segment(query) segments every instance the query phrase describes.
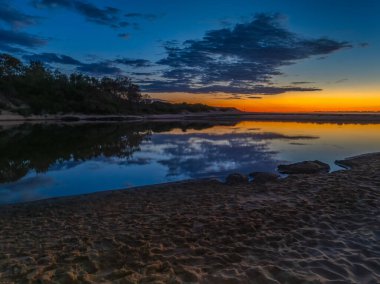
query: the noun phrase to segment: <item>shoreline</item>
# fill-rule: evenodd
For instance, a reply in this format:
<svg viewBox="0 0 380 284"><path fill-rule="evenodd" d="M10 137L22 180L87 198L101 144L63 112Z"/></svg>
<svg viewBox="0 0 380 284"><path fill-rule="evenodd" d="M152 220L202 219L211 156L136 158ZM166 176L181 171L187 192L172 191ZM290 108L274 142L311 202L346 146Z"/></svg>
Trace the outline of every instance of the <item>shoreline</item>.
<svg viewBox="0 0 380 284"><path fill-rule="evenodd" d="M181 185L194 184L200 184L210 182L218 182L224 184L223 180L227 177L223 178L212 177L197 178L174 181L164 182L145 185L136 186L125 188L117 188L87 193L74 195L60 196L21 202L10 203L0 204L0 208L6 206L20 205L32 203L44 202L53 201L59 199L84 198L88 196L96 195L99 196L103 194L111 193L121 191L129 191L152 190L166 186L173 187L180 187ZM352 168L352 162L359 158L370 157L374 155L379 155L380 157L380 152L376 152L372 153L366 153L350 157L340 160L336 160L335 164L340 167L340 169L332 171L331 170L326 174L330 174L339 171L350 171ZM277 171L275 172L279 175L278 182L279 182L293 176L288 174L281 174ZM316 174L310 174L313 175L318 175ZM252 179L250 182L252 183Z"/></svg>
<svg viewBox="0 0 380 284"><path fill-rule="evenodd" d="M380 123L380 113L293 113L255 113L233 112L207 112L205 113L168 114L132 115L90 115L76 114L54 115L33 115L27 117L15 114L6 113L0 114L0 123L7 123L50 122L119 122L158 121L210 119L225 120L235 120L272 121L306 122L327 123Z"/></svg>
<svg viewBox="0 0 380 284"><path fill-rule="evenodd" d="M187 283L191 282L210 283L324 283L331 281L350 283L375 283L380 281L380 189L380 153L371 153L348 158L337 162L351 168L345 170L315 174L291 175L279 180L262 183L253 182L229 185L213 179L194 180L64 197L0 206L0 278L11 283L22 281L56 283L95 283L108 281L115 283Z"/></svg>

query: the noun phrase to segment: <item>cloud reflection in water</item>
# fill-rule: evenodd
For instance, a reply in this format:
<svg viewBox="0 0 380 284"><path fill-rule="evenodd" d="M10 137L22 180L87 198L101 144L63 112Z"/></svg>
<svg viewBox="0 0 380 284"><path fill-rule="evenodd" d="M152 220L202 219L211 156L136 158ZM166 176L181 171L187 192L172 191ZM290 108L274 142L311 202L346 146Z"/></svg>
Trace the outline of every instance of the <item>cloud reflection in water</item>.
<svg viewBox="0 0 380 284"><path fill-rule="evenodd" d="M264 132L258 128L241 128L237 122L202 122L121 123L77 125L27 125L1 130L0 150L0 203L23 201L44 198L92 192L109 189L123 188L127 186L136 186L192 178L198 178L214 176L223 178L229 173L235 171L246 173L253 171L274 171L279 162L278 151L271 148L272 141L302 142L319 138L315 136L299 135L287 135L271 131Z"/></svg>

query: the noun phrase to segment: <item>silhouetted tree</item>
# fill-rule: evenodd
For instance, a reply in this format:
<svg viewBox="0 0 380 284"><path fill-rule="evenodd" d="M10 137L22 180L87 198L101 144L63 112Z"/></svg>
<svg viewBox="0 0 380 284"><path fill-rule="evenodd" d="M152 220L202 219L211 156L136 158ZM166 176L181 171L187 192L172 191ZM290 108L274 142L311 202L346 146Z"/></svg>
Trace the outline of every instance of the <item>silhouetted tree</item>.
<svg viewBox="0 0 380 284"><path fill-rule="evenodd" d="M32 62L25 66L20 60L7 54L0 54L0 109L9 109L25 115L30 114L69 113L106 114L159 113L177 113L185 111L192 112L214 110L215 108L203 105L173 104L162 102L149 102L141 93L140 87L132 82L131 78L120 76L115 78L105 77L99 79L78 73L74 73L67 75L57 71L52 71L40 62Z"/></svg>
<svg viewBox="0 0 380 284"><path fill-rule="evenodd" d="M0 54L0 78L7 78L12 77L18 75L22 72L23 66L20 60L11 56L7 54Z"/></svg>

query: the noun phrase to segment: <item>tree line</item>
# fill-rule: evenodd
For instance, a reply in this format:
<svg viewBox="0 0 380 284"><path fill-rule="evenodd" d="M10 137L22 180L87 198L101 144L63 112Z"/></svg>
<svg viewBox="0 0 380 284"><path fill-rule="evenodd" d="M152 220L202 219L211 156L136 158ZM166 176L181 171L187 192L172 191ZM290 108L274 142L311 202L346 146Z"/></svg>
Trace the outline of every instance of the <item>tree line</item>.
<svg viewBox="0 0 380 284"><path fill-rule="evenodd" d="M40 62L31 62L27 64L8 54L0 54L0 109L19 113L23 115L40 114L74 113L91 114L111 114L172 113L209 111L218 109L207 105L197 104L173 104L165 102L151 100L148 95L142 95L140 87L129 78L124 76L119 76L115 78L106 77L98 78L79 73L66 74L59 71L50 69Z"/></svg>

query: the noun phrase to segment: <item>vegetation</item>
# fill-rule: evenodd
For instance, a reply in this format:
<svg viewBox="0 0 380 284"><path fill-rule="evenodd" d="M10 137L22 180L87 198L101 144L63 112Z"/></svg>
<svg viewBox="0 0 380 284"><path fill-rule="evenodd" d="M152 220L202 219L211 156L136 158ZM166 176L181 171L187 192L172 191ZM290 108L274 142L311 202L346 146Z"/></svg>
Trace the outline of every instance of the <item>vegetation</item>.
<svg viewBox="0 0 380 284"><path fill-rule="evenodd" d="M7 54L0 54L0 109L13 111L24 115L37 114L75 113L90 114L136 114L147 113L151 114L168 113L195 112L218 110L216 108L200 104L174 104L150 100L148 96L142 96L139 86L133 83L130 78L124 77L111 78L107 77L99 78L92 77L78 73L67 75L57 71L52 71L39 62L32 62L27 65L23 63L18 59Z"/></svg>

